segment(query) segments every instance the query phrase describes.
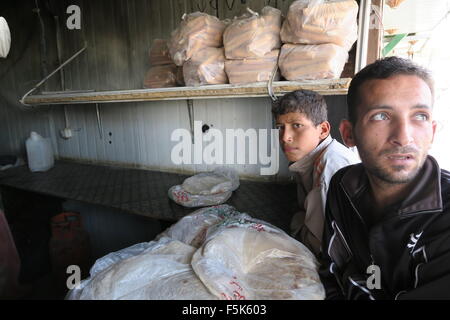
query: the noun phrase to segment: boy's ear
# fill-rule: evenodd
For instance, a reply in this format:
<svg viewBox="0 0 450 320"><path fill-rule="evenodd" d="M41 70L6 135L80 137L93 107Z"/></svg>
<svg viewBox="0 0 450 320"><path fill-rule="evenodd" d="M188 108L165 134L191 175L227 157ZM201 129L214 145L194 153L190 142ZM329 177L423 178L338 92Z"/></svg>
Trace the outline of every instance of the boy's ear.
<svg viewBox="0 0 450 320"><path fill-rule="evenodd" d="M322 140L326 138L330 134L331 126L329 122L327 121L323 121L323 122L319 124L319 125L321 129L320 139Z"/></svg>
<svg viewBox="0 0 450 320"><path fill-rule="evenodd" d="M353 127L352 123L348 120L345 119L340 122L339 129L342 139L347 147L354 147L356 144L353 133Z"/></svg>

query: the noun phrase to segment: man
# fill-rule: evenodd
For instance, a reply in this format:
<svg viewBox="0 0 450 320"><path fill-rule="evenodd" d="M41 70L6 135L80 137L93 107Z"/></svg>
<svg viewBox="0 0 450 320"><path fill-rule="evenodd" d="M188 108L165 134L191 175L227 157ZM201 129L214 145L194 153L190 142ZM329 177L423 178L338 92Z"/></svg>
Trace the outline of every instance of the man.
<svg viewBox="0 0 450 320"><path fill-rule="evenodd" d="M348 100L349 119L341 122L340 130L345 143L358 148L362 163L350 166L338 171L331 180L327 199L326 218L323 242L324 246L320 274L326 290L328 299L338 298L353 299L405 299L450 298L450 173L441 169L435 159L427 155L435 134L436 124L432 117L434 94L432 78L428 71L408 60L396 57L391 57L377 61L361 70L353 79L349 87Z"/></svg>
<svg viewBox="0 0 450 320"><path fill-rule="evenodd" d="M291 222L291 235L303 243L317 256L320 252L325 208L326 194L331 177L338 170L343 167L359 161L357 155L330 136L330 124L327 120L327 106L325 100L320 94L306 90L299 90L287 94L273 105L272 112L276 121L276 126L279 130L280 145L290 163L289 170L297 173L297 187L298 199L301 211L295 214Z"/></svg>

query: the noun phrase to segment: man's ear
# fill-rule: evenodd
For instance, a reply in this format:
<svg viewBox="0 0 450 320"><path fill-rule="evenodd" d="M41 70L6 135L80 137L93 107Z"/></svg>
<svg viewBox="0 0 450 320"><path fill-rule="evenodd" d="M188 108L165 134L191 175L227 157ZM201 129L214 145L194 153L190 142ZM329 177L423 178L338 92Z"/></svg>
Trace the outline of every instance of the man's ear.
<svg viewBox="0 0 450 320"><path fill-rule="evenodd" d="M342 120L339 126L339 130L341 134L342 140L343 138L344 144L348 147L354 147L356 144L353 133L353 127L352 123L348 120L344 119L345 120Z"/></svg>
<svg viewBox="0 0 450 320"><path fill-rule="evenodd" d="M434 141L435 134L437 129L438 124L437 123L434 119L432 122L432 138L431 143L435 142Z"/></svg>
<svg viewBox="0 0 450 320"><path fill-rule="evenodd" d="M325 139L330 134L331 126L329 122L327 121L323 121L323 122L319 124L321 130L320 137L321 140Z"/></svg>

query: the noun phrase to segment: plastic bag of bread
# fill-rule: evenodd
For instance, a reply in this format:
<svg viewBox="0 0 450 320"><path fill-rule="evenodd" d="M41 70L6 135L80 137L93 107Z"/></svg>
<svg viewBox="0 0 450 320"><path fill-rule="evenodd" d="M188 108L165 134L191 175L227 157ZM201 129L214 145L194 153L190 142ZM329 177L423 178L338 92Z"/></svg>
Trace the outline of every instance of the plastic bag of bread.
<svg viewBox="0 0 450 320"><path fill-rule="evenodd" d="M210 84L222 84L229 83L224 69L225 59L223 48L206 47L200 50L193 56L183 64L183 78L187 86L196 86Z"/></svg>
<svg viewBox="0 0 450 320"><path fill-rule="evenodd" d="M177 66L174 64L170 64L168 65L162 65L150 67L145 76L143 84L144 88L154 88L175 87L177 84Z"/></svg>
<svg viewBox="0 0 450 320"><path fill-rule="evenodd" d="M231 84L248 83L264 81L269 81L276 66L280 50L273 50L267 54L262 58L235 60L225 60L225 71ZM279 74L277 71L274 80L279 80Z"/></svg>
<svg viewBox="0 0 450 320"><path fill-rule="evenodd" d="M185 83L183 73L183 67L181 66L177 66L176 82L178 86L185 86Z"/></svg>
<svg viewBox="0 0 450 320"><path fill-rule="evenodd" d="M169 64L173 64L173 62L170 56L168 47L167 42L167 40L161 39L154 39L152 46L149 51L149 61L151 66L164 65Z"/></svg>
<svg viewBox="0 0 450 320"><path fill-rule="evenodd" d="M246 214L238 212L233 206L221 205L198 210L178 221L153 241L138 244L109 254L97 260L90 271L90 277L84 280L75 288L69 291L65 298L72 300L99 299L103 300L124 299L154 300L159 299L172 300L177 299L190 300L215 299L324 299L324 291L317 272L317 263L312 253L298 241L290 237L283 231L263 221L252 218Z"/></svg>
<svg viewBox="0 0 450 320"><path fill-rule="evenodd" d="M157 236L157 239L164 237L168 237L172 239L177 240L194 247L199 248L204 243L208 228L225 220L231 217L241 216L250 217L237 211L234 207L225 204L199 209L184 217L164 231L164 232Z"/></svg>
<svg viewBox="0 0 450 320"><path fill-rule="evenodd" d="M329 44L313 45L306 45L284 44L281 49L279 62L279 66L282 76L288 80L305 80L328 79L339 78L343 70L345 64L348 58L348 53L343 47L330 43Z"/></svg>
<svg viewBox="0 0 450 320"><path fill-rule="evenodd" d="M403 1L404 3L404 0L386 0L386 4L391 8L395 8L399 6Z"/></svg>
<svg viewBox="0 0 450 320"><path fill-rule="evenodd" d="M226 26L226 23L213 16L199 12L188 14L184 14L180 26L172 32L169 44L169 50L171 58L177 66L182 66L184 62L194 56L197 52L205 47L223 47L223 32Z"/></svg>
<svg viewBox="0 0 450 320"><path fill-rule="evenodd" d="M121 250L114 255L114 262L107 261L102 268L96 268L94 274L93 269L97 265L108 259L111 254L99 259L91 270L91 276L80 283L79 287L72 290L67 294L66 299L75 300L175 300L191 300L216 299L203 284L194 272L190 264L192 256L196 249L179 241L167 238L162 238L157 241L140 244Z"/></svg>
<svg viewBox="0 0 450 320"><path fill-rule="evenodd" d="M261 10L261 15L248 9L249 13L234 19L232 23L225 29L223 37L226 59L232 59L259 58L263 57L272 50L280 48L281 44L280 36L281 24L281 11L272 7L266 6Z"/></svg>
<svg viewBox="0 0 450 320"><path fill-rule="evenodd" d="M180 185L175 185L168 190L168 197L178 204L187 207L201 207L217 205L221 204L228 200L231 196L233 191L239 187L239 177L236 171L229 168L224 167L222 168L217 168L210 172L202 172L188 178Z"/></svg>
<svg viewBox="0 0 450 320"><path fill-rule="evenodd" d="M314 0L297 0L290 5L287 16L283 24L280 35L283 43L308 44L316 44L333 43L344 47L348 52L357 38L357 22L358 4L353 0L334 1Z"/></svg>
<svg viewBox="0 0 450 320"><path fill-rule="evenodd" d="M256 219L237 216L228 218L208 229L205 242L195 253L192 258L191 265L196 273L211 293L222 299L250 300L283 299L324 299L325 292L318 274L318 264L313 254L302 244L288 235L283 231L265 222Z"/></svg>

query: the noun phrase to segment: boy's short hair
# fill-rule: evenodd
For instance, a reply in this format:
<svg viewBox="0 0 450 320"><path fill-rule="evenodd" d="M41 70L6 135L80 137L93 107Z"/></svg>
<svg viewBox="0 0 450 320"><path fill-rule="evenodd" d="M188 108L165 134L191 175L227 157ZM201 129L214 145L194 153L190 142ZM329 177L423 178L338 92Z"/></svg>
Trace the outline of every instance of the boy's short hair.
<svg viewBox="0 0 450 320"><path fill-rule="evenodd" d="M412 75L421 78L430 88L434 100L434 83L430 71L418 65L410 60L394 56L377 60L373 63L368 65L357 73L353 78L350 84L347 96L348 116L351 123L356 125L357 115L357 108L361 100L359 89L364 82L375 79L386 79L396 75Z"/></svg>
<svg viewBox="0 0 450 320"><path fill-rule="evenodd" d="M286 94L278 100L272 104L272 113L275 118L281 115L293 112L298 112L304 114L316 126L325 121L327 121L327 105L323 96L311 90L297 90Z"/></svg>

